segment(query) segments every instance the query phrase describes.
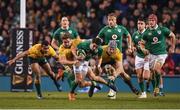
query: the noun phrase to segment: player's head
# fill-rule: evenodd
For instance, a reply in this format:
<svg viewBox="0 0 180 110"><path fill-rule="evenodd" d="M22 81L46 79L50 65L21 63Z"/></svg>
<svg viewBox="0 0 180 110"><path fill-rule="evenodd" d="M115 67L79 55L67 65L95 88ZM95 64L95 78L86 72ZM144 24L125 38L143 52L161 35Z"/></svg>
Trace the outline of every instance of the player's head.
<svg viewBox="0 0 180 110"><path fill-rule="evenodd" d="M41 44L41 50L39 50L43 53L47 53L49 50L49 42L46 40L44 40Z"/></svg>
<svg viewBox="0 0 180 110"><path fill-rule="evenodd" d="M107 15L109 16L107 18L108 22L108 25L111 27L113 27L117 25L117 15L116 17L115 13L111 13Z"/></svg>
<svg viewBox="0 0 180 110"><path fill-rule="evenodd" d="M64 32L66 33L62 34L61 41L62 39L62 45L65 47L70 47L71 45L71 34L68 32Z"/></svg>
<svg viewBox="0 0 180 110"><path fill-rule="evenodd" d="M114 54L116 52L117 44L115 40L111 40L108 45L108 50L107 50L109 54Z"/></svg>
<svg viewBox="0 0 180 110"><path fill-rule="evenodd" d="M158 21L157 16L154 14L150 14L148 17L148 21L149 27L153 28L154 27L155 27Z"/></svg>
<svg viewBox="0 0 180 110"><path fill-rule="evenodd" d="M67 17L62 17L61 22L61 27L67 29L69 26L69 21Z"/></svg>
<svg viewBox="0 0 180 110"><path fill-rule="evenodd" d="M91 45L90 43L90 49L94 51L96 51L101 44L102 44L102 39L100 38L94 38L92 41Z"/></svg>
<svg viewBox="0 0 180 110"><path fill-rule="evenodd" d="M145 19L141 17L139 19L138 17L137 26L137 27L139 31L143 31L144 30L146 26Z"/></svg>

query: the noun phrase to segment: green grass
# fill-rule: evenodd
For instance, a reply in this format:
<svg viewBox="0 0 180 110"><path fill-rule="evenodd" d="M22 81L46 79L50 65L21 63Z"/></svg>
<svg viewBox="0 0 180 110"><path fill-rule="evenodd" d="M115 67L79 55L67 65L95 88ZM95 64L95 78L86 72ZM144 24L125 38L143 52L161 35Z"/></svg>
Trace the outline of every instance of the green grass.
<svg viewBox="0 0 180 110"><path fill-rule="evenodd" d="M36 99L36 97L35 92L0 92L0 109L6 108L7 109L35 109L50 109L48 108L55 109L60 109L64 108L69 109L87 108L92 109L116 109L120 108L125 109L127 108L132 109L132 108L137 109L141 108L154 109L154 108L161 109L165 108L170 109L175 109L180 108L180 93L178 94L166 93L166 97L154 97L150 94L148 94L148 98L146 99L138 99L134 94L130 93L120 93L120 91L117 95L117 99L113 100L111 100L107 97L107 93L97 93L91 98L89 98L87 94L83 93L78 93L77 98L75 101L69 101L67 97L68 93L64 92L59 93L57 92L45 92L43 93L44 97L44 99L40 100Z"/></svg>

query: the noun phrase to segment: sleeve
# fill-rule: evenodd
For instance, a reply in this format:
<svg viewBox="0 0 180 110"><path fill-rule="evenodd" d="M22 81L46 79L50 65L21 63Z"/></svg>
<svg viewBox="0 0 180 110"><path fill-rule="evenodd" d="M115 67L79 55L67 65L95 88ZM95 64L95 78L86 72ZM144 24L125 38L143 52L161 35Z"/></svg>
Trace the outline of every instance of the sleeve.
<svg viewBox="0 0 180 110"><path fill-rule="evenodd" d="M83 49L82 43L81 43L77 45L77 49Z"/></svg>
<svg viewBox="0 0 180 110"><path fill-rule="evenodd" d="M147 34L146 30L142 35L142 41L145 42L147 41L147 36L146 32Z"/></svg>
<svg viewBox="0 0 180 110"><path fill-rule="evenodd" d="M62 46L62 44L59 48L59 55L62 56L64 55L64 50Z"/></svg>
<svg viewBox="0 0 180 110"><path fill-rule="evenodd" d="M103 52L103 51L102 47L99 47L98 50L98 57L101 57Z"/></svg>
<svg viewBox="0 0 180 110"><path fill-rule="evenodd" d="M122 28L124 32L125 37L129 36L127 35L130 34L126 28L124 27L122 27Z"/></svg>
<svg viewBox="0 0 180 110"><path fill-rule="evenodd" d="M132 37L132 42L135 43L135 39L134 39L136 34L134 32L132 36L131 39Z"/></svg>
<svg viewBox="0 0 180 110"><path fill-rule="evenodd" d="M50 55L50 56L54 57L56 54L55 50L50 46L49 48L50 50L49 49Z"/></svg>
<svg viewBox="0 0 180 110"><path fill-rule="evenodd" d="M30 55L36 53L37 49L36 48L38 44L35 45L28 49L29 54L27 55Z"/></svg>
<svg viewBox="0 0 180 110"><path fill-rule="evenodd" d="M74 34L74 38L77 38L79 36L78 32L74 29L73 30Z"/></svg>
<svg viewBox="0 0 180 110"><path fill-rule="evenodd" d="M99 37L103 39L104 33L105 28L102 28L99 33L98 36Z"/></svg>
<svg viewBox="0 0 180 110"><path fill-rule="evenodd" d="M162 29L165 36L165 37L169 37L169 36L171 32L168 28L164 27Z"/></svg>
<svg viewBox="0 0 180 110"><path fill-rule="evenodd" d="M58 40L60 35L59 30L58 28L53 34L54 35L52 35L55 40Z"/></svg>
<svg viewBox="0 0 180 110"><path fill-rule="evenodd" d="M117 52L116 56L115 61L121 61L121 53L119 49L118 48L116 50Z"/></svg>

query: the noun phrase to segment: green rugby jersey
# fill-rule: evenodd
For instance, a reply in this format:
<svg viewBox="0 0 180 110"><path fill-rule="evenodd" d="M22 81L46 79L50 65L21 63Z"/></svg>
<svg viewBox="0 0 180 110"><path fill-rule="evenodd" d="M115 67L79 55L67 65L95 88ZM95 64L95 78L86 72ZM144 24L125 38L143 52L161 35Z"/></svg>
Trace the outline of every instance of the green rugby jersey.
<svg viewBox="0 0 180 110"><path fill-rule="evenodd" d="M139 31L138 31L134 32L134 34L132 36L132 40L136 48L137 49L136 54L138 57L144 58L145 56L141 49L140 48L140 43L142 39L142 34L144 34L139 32ZM144 29L144 31L145 31L145 30Z"/></svg>
<svg viewBox="0 0 180 110"><path fill-rule="evenodd" d="M85 60L87 61L92 58L99 56L101 56L103 51L102 47L100 45L97 50L98 51L92 51L90 48L90 46L91 42L89 41L83 41L85 42L81 42L77 47L79 49L81 49L85 51L86 55Z"/></svg>
<svg viewBox="0 0 180 110"><path fill-rule="evenodd" d="M170 32L171 32L168 28L160 26L157 26L157 28L153 29L148 28L148 30L147 28L143 35L143 39L145 42L146 48L148 49L151 54L158 55L163 54L167 54L166 47L166 37L169 37Z"/></svg>
<svg viewBox="0 0 180 110"><path fill-rule="evenodd" d="M100 31L98 35L99 37L103 39L104 45L108 45L109 41L112 40L116 40L117 41L117 45L121 52L122 52L122 38L127 36L129 33L125 27L118 25L114 26L116 27L112 27L106 26L100 30Z"/></svg>
<svg viewBox="0 0 180 110"><path fill-rule="evenodd" d="M58 41L59 45L63 44L62 43L61 37L65 32L69 32L71 35L72 40L73 39L77 38L78 34L76 30L70 27L67 29L62 29L61 27L57 29L53 34L53 38Z"/></svg>

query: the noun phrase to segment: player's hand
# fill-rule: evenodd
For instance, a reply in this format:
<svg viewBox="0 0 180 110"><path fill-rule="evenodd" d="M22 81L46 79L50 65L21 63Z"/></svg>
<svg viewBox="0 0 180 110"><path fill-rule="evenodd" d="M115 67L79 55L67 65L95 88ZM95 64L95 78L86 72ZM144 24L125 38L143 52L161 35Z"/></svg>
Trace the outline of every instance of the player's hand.
<svg viewBox="0 0 180 110"><path fill-rule="evenodd" d="M133 47L132 50L133 52L137 51L136 47Z"/></svg>
<svg viewBox="0 0 180 110"><path fill-rule="evenodd" d="M14 62L15 64L15 60L13 58L11 61L10 59L7 63L9 66L13 64Z"/></svg>
<svg viewBox="0 0 180 110"><path fill-rule="evenodd" d="M133 52L131 48L128 48L127 53L129 55L131 55Z"/></svg>
<svg viewBox="0 0 180 110"><path fill-rule="evenodd" d="M79 67L80 65L80 61L77 60L77 62L75 62L75 66Z"/></svg>
<svg viewBox="0 0 180 110"><path fill-rule="evenodd" d="M113 80L115 80L115 76L108 76L108 79Z"/></svg>
<svg viewBox="0 0 180 110"><path fill-rule="evenodd" d="M149 51L146 49L142 49L142 50L145 55L149 55Z"/></svg>

